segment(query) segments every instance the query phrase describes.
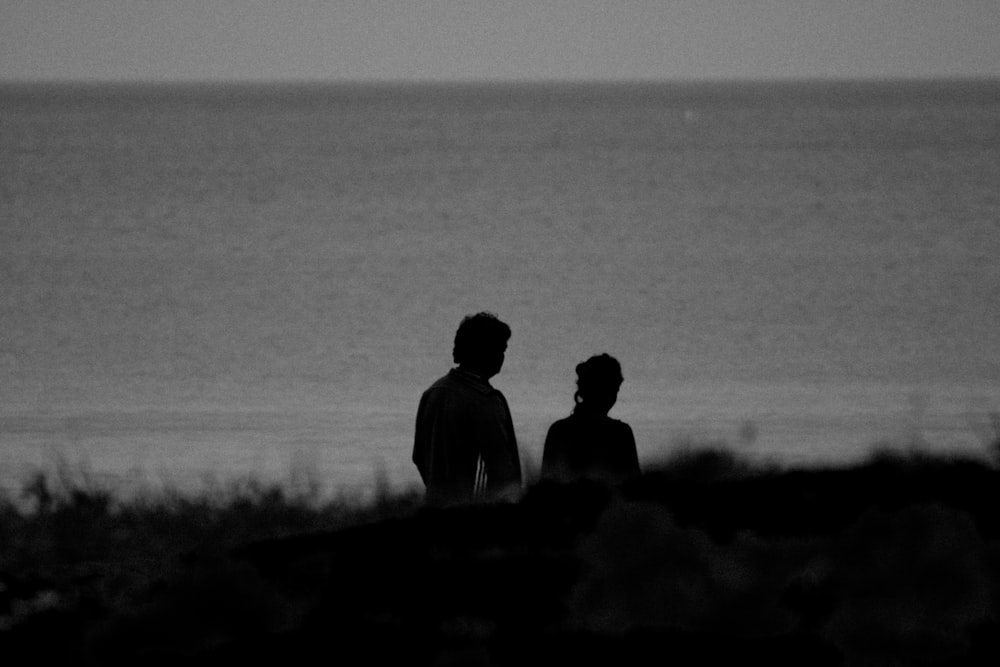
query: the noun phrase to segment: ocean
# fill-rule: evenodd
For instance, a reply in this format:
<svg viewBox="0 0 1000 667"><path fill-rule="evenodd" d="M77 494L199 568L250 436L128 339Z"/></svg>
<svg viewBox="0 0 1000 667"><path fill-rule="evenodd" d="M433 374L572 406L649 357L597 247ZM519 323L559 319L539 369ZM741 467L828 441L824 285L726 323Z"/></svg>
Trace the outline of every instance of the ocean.
<svg viewBox="0 0 1000 667"><path fill-rule="evenodd" d="M296 484L309 480L350 495L419 484L410 456L414 414L421 391L451 367L452 336L463 315L493 311L513 329L504 369L493 381L510 403L526 469L537 465L547 427L572 409L576 363L603 351L621 360L625 381L612 415L633 425L642 465L651 465L681 447L723 443L750 459L799 465L852 462L882 447L985 454L1000 397L1000 81L838 83L326 85L0 85L0 487L14 489L37 468L70 468L108 485L191 487L249 476Z"/></svg>

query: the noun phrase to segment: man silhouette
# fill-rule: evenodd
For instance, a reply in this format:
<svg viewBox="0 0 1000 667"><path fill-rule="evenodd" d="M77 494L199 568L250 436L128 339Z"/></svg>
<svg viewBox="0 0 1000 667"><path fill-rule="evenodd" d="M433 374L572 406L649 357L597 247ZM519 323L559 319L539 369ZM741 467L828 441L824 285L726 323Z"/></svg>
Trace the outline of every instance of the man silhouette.
<svg viewBox="0 0 1000 667"><path fill-rule="evenodd" d="M422 395L417 411L413 458L426 488L426 503L440 505L515 498L520 491L521 471L518 451L509 407L502 393L490 385L489 380L501 370L511 332L510 327L491 313L483 312L463 318L455 335L453 357L457 366L431 385Z"/></svg>

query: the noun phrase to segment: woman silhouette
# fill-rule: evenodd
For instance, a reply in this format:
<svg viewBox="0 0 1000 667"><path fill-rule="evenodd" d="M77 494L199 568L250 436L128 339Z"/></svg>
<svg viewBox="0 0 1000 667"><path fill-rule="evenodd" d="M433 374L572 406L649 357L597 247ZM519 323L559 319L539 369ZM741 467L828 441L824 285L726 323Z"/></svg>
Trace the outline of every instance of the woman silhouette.
<svg viewBox="0 0 1000 667"><path fill-rule="evenodd" d="M617 483L640 472L633 433L628 424L608 416L609 410L614 406L623 378L619 361L607 354L599 354L577 365L577 390L574 395L575 407L571 415L552 424L545 439L541 474L543 478L564 481L583 479L594 479L609 483Z"/></svg>

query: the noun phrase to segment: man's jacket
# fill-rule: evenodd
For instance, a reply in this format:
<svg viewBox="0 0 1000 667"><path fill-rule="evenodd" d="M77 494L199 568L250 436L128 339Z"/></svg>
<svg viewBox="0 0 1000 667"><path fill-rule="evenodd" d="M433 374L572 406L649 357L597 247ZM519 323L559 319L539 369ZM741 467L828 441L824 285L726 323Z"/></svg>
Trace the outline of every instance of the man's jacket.
<svg viewBox="0 0 1000 667"><path fill-rule="evenodd" d="M417 415L413 458L427 489L428 504L444 504L494 499L514 495L520 490L521 472L518 452L510 410L503 394L479 377L459 369L452 369L422 394Z"/></svg>

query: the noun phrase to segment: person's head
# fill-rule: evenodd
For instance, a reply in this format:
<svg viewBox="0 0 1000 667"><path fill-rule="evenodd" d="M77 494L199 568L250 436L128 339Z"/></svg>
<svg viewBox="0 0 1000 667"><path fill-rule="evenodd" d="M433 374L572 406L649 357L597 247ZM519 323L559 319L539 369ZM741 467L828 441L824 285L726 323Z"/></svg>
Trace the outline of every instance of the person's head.
<svg viewBox="0 0 1000 667"><path fill-rule="evenodd" d="M511 329L507 324L498 319L496 315L486 312L482 312L472 315L466 316L459 325L455 337L453 351L454 362L461 368L481 376L487 379L499 373L503 363L508 341L511 335Z"/></svg>
<svg viewBox="0 0 1000 667"><path fill-rule="evenodd" d="M577 365L576 369L577 377L577 389L574 396L577 408L581 408L589 413L606 414L614 405L617 400L618 392L623 381L620 363L613 357L605 353L593 356Z"/></svg>

